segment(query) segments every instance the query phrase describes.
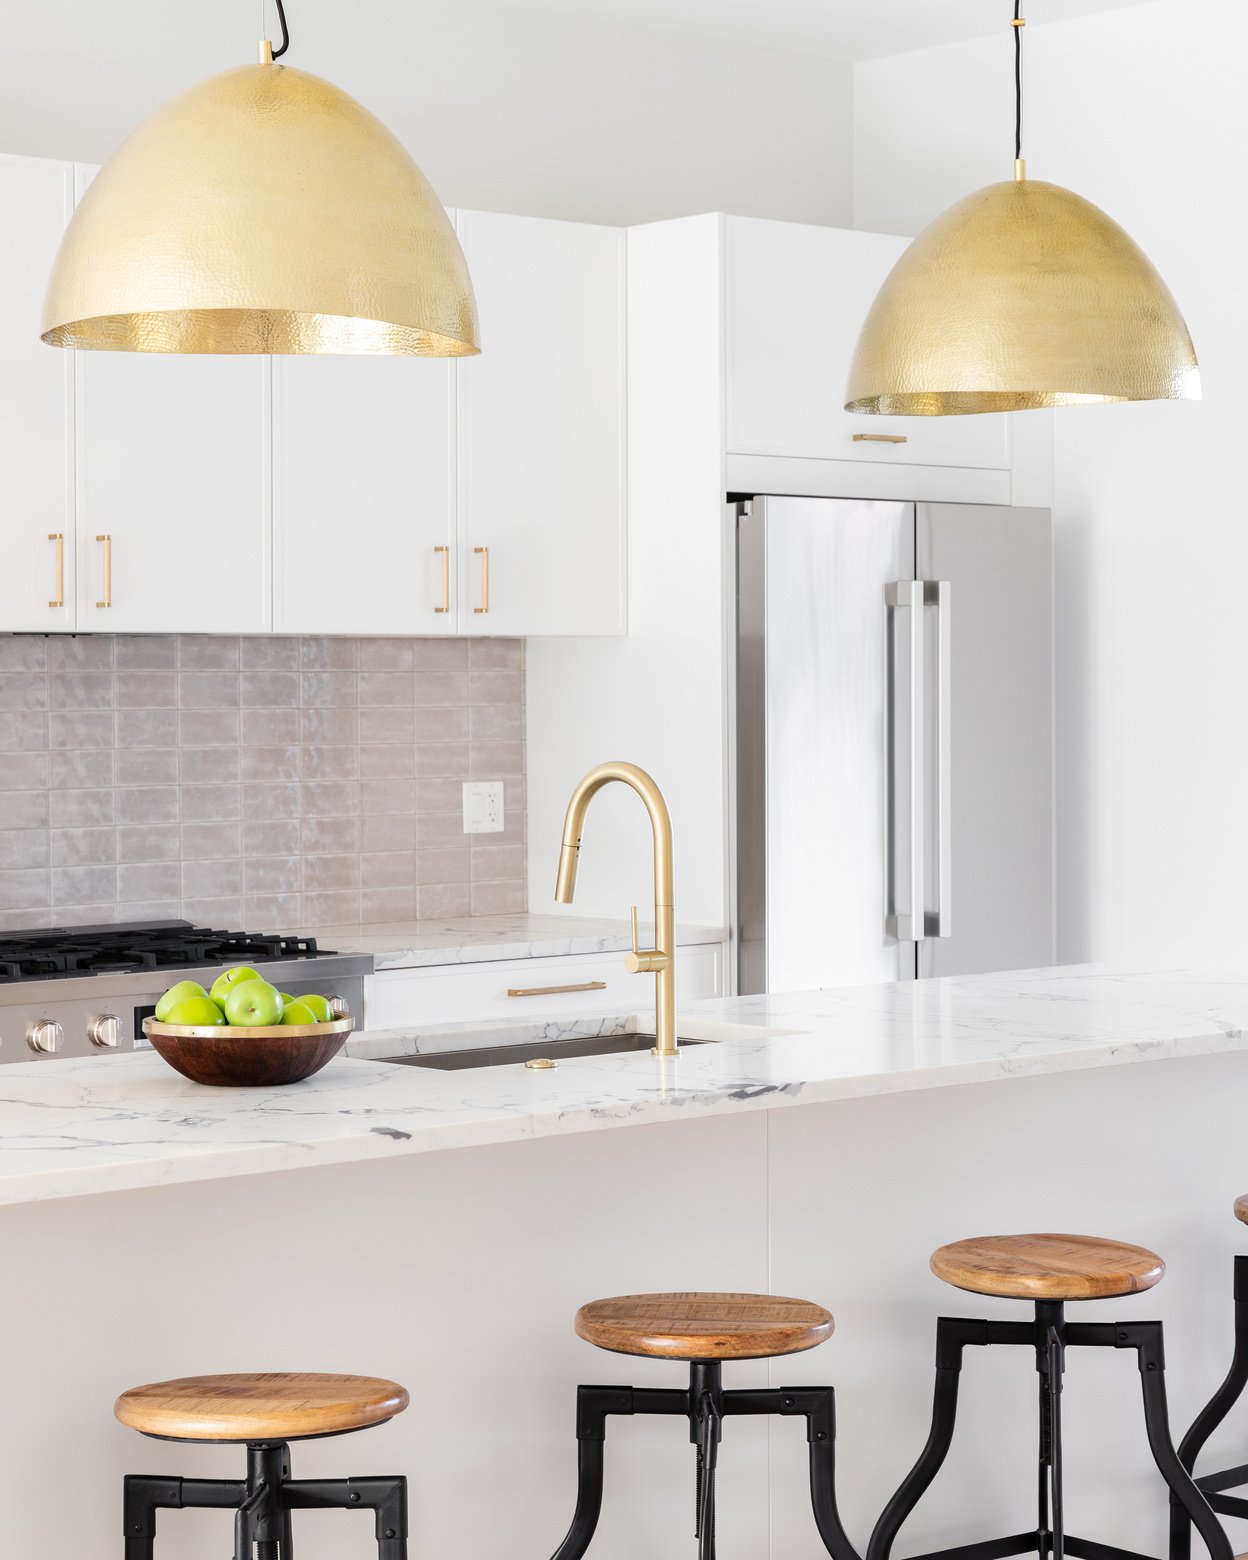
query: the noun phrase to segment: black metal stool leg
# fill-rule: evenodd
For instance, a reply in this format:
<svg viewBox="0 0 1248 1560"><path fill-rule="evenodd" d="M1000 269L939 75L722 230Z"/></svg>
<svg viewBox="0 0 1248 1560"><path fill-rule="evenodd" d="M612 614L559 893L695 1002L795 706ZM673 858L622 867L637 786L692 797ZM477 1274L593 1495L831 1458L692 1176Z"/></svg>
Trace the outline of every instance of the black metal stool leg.
<svg viewBox="0 0 1248 1560"><path fill-rule="evenodd" d="M1143 1394L1145 1421L1150 1448L1158 1468L1171 1491L1201 1535L1212 1560L1233 1560L1233 1549L1223 1527L1180 1459L1170 1436L1165 1385L1162 1324L1158 1321L1118 1327L1119 1345L1137 1349Z"/></svg>
<svg viewBox="0 0 1248 1560"><path fill-rule="evenodd" d="M936 1476L950 1449L954 1432L964 1339L957 1324L949 1318L939 1318L937 1326L937 1359L932 1421L928 1440L919 1458L878 1519L867 1548L867 1560L888 1560L898 1532Z"/></svg>
<svg viewBox="0 0 1248 1560"><path fill-rule="evenodd" d="M1179 1445L1178 1459L1189 1474L1194 1472L1196 1461L1208 1440L1240 1398L1248 1384L1248 1256L1239 1255L1234 1258L1234 1343L1232 1360L1227 1376L1208 1403L1201 1411ZM1189 1560L1191 1549L1191 1521L1182 1505L1171 1497L1170 1560Z"/></svg>
<svg viewBox="0 0 1248 1560"><path fill-rule="evenodd" d="M576 1504L570 1528L551 1560L581 1560L591 1542L600 1517L603 1491L603 1470L606 1418L609 1413L633 1414L633 1393L631 1388L588 1386L579 1386L577 1392L578 1483Z"/></svg>

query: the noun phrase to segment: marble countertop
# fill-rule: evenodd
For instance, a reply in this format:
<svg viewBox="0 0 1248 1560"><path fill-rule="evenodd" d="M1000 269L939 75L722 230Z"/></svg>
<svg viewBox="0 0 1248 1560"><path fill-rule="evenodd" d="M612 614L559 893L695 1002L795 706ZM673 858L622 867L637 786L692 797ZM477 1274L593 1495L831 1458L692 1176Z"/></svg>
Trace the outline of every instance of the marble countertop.
<svg viewBox="0 0 1248 1560"><path fill-rule="evenodd" d="M691 1046L671 1063L640 1053L561 1061L555 1070L533 1071L520 1066L446 1072L344 1056L301 1085L265 1090L208 1089L186 1082L152 1053L0 1065L0 1204L498 1143L633 1125L1107 1066L1248 1050L1248 973L1219 976L1098 966L1072 966L1038 971L693 1003L679 1016L682 1034L719 1043ZM496 1040L498 1026L460 1026L458 1032L363 1035L354 1044L389 1052ZM534 1048L576 1027L561 1020L533 1027Z"/></svg>
<svg viewBox="0 0 1248 1560"><path fill-rule="evenodd" d="M322 946L344 952L373 954L377 970L397 969L630 950L631 932L628 921L547 914L516 915L452 918L431 921L321 927L305 929L302 935L314 935ZM677 926L676 931L678 946L722 942L727 934L722 927Z"/></svg>

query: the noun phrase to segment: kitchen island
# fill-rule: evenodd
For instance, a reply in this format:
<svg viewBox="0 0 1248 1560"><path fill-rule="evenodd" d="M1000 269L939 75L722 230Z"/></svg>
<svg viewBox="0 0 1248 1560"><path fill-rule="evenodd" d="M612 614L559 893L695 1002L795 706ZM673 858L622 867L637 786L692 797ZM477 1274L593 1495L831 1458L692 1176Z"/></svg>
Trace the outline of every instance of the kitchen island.
<svg viewBox="0 0 1248 1560"><path fill-rule="evenodd" d="M1231 1254L1248 1246L1229 1208L1248 1183L1241 1125L1248 1073L1248 977L1085 967L695 1004L681 1016L684 1035L708 1041L663 1064L643 1053L562 1061L556 1069L427 1070L378 1062L377 1053L480 1042L480 1032L371 1035L305 1085L270 1091L200 1090L148 1055L6 1066L0 1123L0 1221L11 1304L0 1466L19 1487L53 1497L56 1461L69 1456L83 1471L83 1496L58 1519L64 1554L112 1552L122 1471L227 1473L231 1452L144 1444L109 1420L112 1397L142 1379L222 1369L347 1369L396 1376L413 1391L408 1414L352 1442L299 1447L299 1472L407 1470L413 1481L413 1555L549 1555L567 1525L574 1483L573 1390L577 1380L675 1382L680 1368L598 1354L572 1336L571 1315L581 1300L635 1289L738 1288L797 1294L829 1305L838 1335L821 1349L777 1363L785 1385L829 1379L838 1384L842 1512L858 1544L925 1437L935 1314L1013 1314L1017 1307L954 1294L926 1272L932 1247L963 1235L1043 1228L1087 1230L1158 1248L1172 1273L1152 1295L1082 1307L1085 1315L1165 1318L1174 1420L1181 1429L1221 1375L1230 1348ZM967 1362L964 1431L943 1476L902 1537L901 1555L974 1532L1006 1531L1028 1509L1034 1477L1031 1365L986 1355ZM1119 1357L1077 1359L1067 1378L1070 1506L1094 1536L1161 1554L1165 1505L1142 1439L1134 1369ZM819 1554L805 1503L801 1427L732 1424L723 1450L722 1560ZM595 1556L690 1554L691 1467L681 1432L639 1419L610 1428L607 1504ZM160 1530L182 1560L217 1557L229 1540L212 1514L169 1513ZM367 1523L309 1523L301 1551L310 1560L368 1554ZM0 1511L5 1553L41 1552L45 1503L36 1497ZM1209 1451L1220 1462L1242 1460L1230 1425ZM735 1370L738 1385L767 1380L766 1363ZM582 1030L633 1017L587 1014ZM50 1401L48 1379L74 1383Z"/></svg>

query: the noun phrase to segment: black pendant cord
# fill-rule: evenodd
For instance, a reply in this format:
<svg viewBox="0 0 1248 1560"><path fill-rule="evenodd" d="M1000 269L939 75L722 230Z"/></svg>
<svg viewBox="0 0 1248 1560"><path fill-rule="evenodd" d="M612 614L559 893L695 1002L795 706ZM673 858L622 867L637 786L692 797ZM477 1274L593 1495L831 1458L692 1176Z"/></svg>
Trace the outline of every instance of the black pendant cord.
<svg viewBox="0 0 1248 1560"><path fill-rule="evenodd" d="M277 60L288 51L290 41L283 0L274 0L281 29L281 45L272 50L272 59Z"/></svg>
<svg viewBox="0 0 1248 1560"><path fill-rule="evenodd" d="M1023 83L1022 64L1022 34L1025 22L1021 17L1021 0L1015 0L1013 21L1015 64L1015 98L1016 102L1015 129L1015 159L1020 160L1022 155Z"/></svg>

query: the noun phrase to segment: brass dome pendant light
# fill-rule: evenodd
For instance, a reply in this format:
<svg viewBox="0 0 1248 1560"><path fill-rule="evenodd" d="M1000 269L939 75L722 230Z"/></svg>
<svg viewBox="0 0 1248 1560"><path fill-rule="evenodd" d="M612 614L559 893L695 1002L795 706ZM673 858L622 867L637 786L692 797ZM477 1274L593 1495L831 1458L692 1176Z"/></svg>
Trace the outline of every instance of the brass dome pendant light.
<svg viewBox="0 0 1248 1560"><path fill-rule="evenodd" d="M1027 178L1022 152L1022 16L1014 0L1016 120L1014 180L983 188L951 207L912 242L882 286L863 327L849 376L846 411L895 415L951 415L1109 402L1200 398L1200 376L1192 341L1175 301L1155 268L1129 236L1101 210L1068 189Z"/></svg>
<svg viewBox="0 0 1248 1560"><path fill-rule="evenodd" d="M476 306L466 263L448 216L415 162L385 127L349 95L314 75L276 63L290 43L282 0L276 0L283 41L276 50L262 40L259 62L209 77L159 109L129 137L93 181L68 225L50 277L41 335L50 345L80 349L197 354L392 354L449 357L479 352Z"/></svg>

